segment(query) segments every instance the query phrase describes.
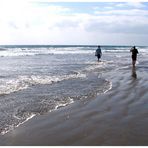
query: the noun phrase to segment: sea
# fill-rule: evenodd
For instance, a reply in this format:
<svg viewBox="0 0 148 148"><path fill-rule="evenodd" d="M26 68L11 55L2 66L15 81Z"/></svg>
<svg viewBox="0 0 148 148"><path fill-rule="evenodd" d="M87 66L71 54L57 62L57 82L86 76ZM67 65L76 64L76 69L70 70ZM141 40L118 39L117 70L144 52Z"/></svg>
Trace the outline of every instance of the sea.
<svg viewBox="0 0 148 148"><path fill-rule="evenodd" d="M95 56L95 50L97 49L97 45L1 45L0 48L0 134L3 135L17 127L35 116L44 114L60 109L61 107L65 107L77 101L84 100L91 101L90 98L98 96L102 94L108 93L113 87L112 80L110 76L110 72L119 69L125 70L131 66L131 54L130 52L131 46L101 46L102 52L101 62L98 62ZM148 67L145 65L148 61L148 47L144 46L136 46L139 52L137 61L136 66L139 66L139 71L146 75L148 71ZM132 76L136 78L136 74Z"/></svg>

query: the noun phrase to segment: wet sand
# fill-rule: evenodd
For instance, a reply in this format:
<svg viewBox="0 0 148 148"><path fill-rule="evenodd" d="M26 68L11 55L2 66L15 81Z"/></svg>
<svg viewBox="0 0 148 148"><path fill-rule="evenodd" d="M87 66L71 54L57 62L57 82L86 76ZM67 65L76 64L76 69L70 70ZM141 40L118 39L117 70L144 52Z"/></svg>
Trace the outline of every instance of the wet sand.
<svg viewBox="0 0 148 148"><path fill-rule="evenodd" d="M106 74L107 78L112 81L112 89L106 93L101 95L95 96L86 100L80 100L68 106L60 108L57 110L49 113L45 115L40 115L35 117L23 124L18 127L12 131L0 137L0 145L6 145L39 146L45 145L52 146L54 145L59 146L82 146L80 145L89 146L97 145L100 146L127 146L143 146L148 145L148 91L147 93L148 87L147 71L143 72L142 68L138 67L135 69L125 67L116 71Z"/></svg>

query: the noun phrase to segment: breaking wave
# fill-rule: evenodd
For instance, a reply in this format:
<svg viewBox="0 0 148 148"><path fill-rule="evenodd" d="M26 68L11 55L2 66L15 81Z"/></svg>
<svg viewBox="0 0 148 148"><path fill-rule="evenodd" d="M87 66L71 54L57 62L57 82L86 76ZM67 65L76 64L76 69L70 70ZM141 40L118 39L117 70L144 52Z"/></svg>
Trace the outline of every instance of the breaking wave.
<svg viewBox="0 0 148 148"><path fill-rule="evenodd" d="M48 75L42 76L44 75L40 76L35 75L27 76L20 76L16 78L12 79L4 80L6 79L1 80L0 87L0 95L9 94L13 92L15 92L26 89L30 86L36 85L39 84L50 84L62 81L63 80L65 80L75 78L85 77L85 74L76 73L74 74L58 76L46 76Z"/></svg>

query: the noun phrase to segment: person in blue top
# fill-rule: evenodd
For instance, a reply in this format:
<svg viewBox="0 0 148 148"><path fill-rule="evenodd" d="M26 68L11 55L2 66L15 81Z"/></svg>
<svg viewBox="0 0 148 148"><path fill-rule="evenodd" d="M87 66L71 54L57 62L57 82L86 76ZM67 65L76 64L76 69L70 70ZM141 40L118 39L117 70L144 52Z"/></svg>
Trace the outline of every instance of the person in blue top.
<svg viewBox="0 0 148 148"><path fill-rule="evenodd" d="M98 62L99 62L102 55L102 52L100 46L98 46L97 50L96 48L95 56L97 56Z"/></svg>

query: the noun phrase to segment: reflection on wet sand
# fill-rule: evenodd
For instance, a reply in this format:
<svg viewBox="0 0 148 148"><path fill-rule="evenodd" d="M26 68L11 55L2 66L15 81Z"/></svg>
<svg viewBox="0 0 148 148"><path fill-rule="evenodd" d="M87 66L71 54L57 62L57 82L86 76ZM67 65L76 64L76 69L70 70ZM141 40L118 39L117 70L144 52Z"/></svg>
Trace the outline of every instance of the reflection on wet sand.
<svg viewBox="0 0 148 148"><path fill-rule="evenodd" d="M134 79L138 79L137 78L136 68L134 67L132 67L132 76Z"/></svg>

